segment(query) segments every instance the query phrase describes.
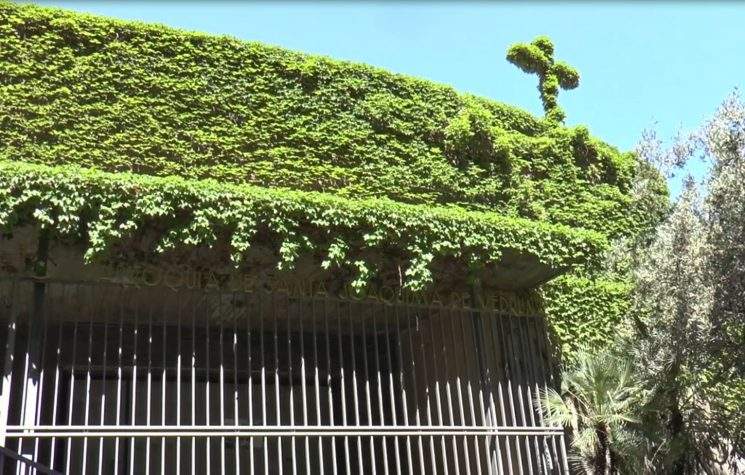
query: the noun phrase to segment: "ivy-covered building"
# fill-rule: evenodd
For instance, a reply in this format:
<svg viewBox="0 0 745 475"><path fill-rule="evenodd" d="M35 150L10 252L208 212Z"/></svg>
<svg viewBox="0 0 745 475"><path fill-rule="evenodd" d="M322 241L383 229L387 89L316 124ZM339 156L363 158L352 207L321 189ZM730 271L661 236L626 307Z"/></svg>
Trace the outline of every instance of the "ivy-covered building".
<svg viewBox="0 0 745 475"><path fill-rule="evenodd" d="M602 335L603 327L586 321L586 301L603 302L621 312L624 283L596 280L592 274L610 240L633 235L646 226L645 206L630 193L639 165L634 157L590 136L586 127L564 127L544 74L554 74L562 88L572 84L571 71L553 61L551 42L532 43L509 59L519 64L522 52L545 55L537 68L548 118L542 119L504 104L456 92L449 87L376 69L238 40L30 6L0 3L0 365L0 474L32 466L44 473L367 473L567 473L564 431L544 424L535 396L551 383L558 345L569 348L580 327Z"/></svg>

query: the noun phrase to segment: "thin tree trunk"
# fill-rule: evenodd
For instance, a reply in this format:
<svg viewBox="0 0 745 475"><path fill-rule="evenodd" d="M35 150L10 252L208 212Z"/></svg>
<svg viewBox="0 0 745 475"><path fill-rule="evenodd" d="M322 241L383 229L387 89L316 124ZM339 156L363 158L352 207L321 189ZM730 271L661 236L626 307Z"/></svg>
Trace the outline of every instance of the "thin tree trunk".
<svg viewBox="0 0 745 475"><path fill-rule="evenodd" d="M606 445L605 452L605 475L611 475L612 471L612 467L611 454L610 448Z"/></svg>
<svg viewBox="0 0 745 475"><path fill-rule="evenodd" d="M606 431L603 429L596 429L599 444L596 452L595 465L596 474L601 475L610 475L609 452L608 437Z"/></svg>

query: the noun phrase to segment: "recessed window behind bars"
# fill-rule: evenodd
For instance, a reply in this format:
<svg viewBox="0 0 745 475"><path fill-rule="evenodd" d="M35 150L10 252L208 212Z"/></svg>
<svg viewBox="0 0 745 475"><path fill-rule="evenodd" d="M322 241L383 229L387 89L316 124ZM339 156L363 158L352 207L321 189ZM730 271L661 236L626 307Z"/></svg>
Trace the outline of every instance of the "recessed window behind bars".
<svg viewBox="0 0 745 475"><path fill-rule="evenodd" d="M99 284L35 284L25 280L6 280L2 284L2 349L9 348L1 399L8 406L4 445L31 459L65 473L307 473L557 473L565 471L563 437L559 428L546 427L533 403L537 390L545 385L548 362L542 320L538 317L516 317L463 309L339 300L326 297L291 297L284 294L187 291ZM34 317L44 325L33 326Z"/></svg>

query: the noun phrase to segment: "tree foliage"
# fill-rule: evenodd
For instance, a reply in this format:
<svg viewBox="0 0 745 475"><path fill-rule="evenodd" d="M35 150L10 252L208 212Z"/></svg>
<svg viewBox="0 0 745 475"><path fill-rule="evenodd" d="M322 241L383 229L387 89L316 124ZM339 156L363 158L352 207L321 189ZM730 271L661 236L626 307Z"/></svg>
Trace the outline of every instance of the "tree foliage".
<svg viewBox="0 0 745 475"><path fill-rule="evenodd" d="M703 158L710 168L703 195L699 196L696 184L690 181L669 217L658 229L650 245L639 254L635 268L630 347L638 363L637 371L653 396L645 421L650 446L648 461L657 473L696 473L735 469L745 456L745 315L743 304L745 292L745 252L740 244L745 236L745 106L735 93L726 100L711 120L689 137L679 139L668 152L660 152L655 145L648 148L659 163L680 166L695 158Z"/></svg>
<svg viewBox="0 0 745 475"><path fill-rule="evenodd" d="M577 405L579 389L552 394L545 402L565 415L563 424L574 427L575 451L591 471L606 473L613 457L599 457L612 451L604 441L619 437L632 443L628 447L640 464L627 468L631 473L716 474L745 472L745 318L743 307L745 272L745 193L745 105L736 92L724 102L712 119L688 137L679 137L669 149L663 149L660 140L652 133L646 134L638 149L642 162L668 176L695 159L703 159L710 172L702 188L689 177L684 191L662 223L653 232L619 240L604 265L610 275L626 275L632 277L622 298L627 304L613 331L609 332L604 349L589 357L585 349L575 350L564 376L568 384L577 387L577 375L593 374L586 369L616 364L612 354L623 354L633 373L633 392L643 396L627 415L627 424L593 432L580 427L593 428L587 404ZM639 180L634 192L638 202L656 204L656 183L660 175L647 170L636 175ZM590 299L587 312L595 314L594 322L613 317L618 310L599 300L596 306ZM611 401L617 388L607 387L592 394ZM557 290L553 303L572 298L568 290ZM588 301L581 291L573 298ZM598 342L584 337L590 345Z"/></svg>
<svg viewBox="0 0 745 475"><path fill-rule="evenodd" d="M708 368L709 360L701 347L710 332L708 317L711 309L711 292L704 279L703 264L706 242L697 195L691 186L680 198L668 220L660 227L652 244L644 253L641 264L635 271L635 290L632 296L634 324L631 351L637 362L637 371L653 395L653 403L644 420L650 442L650 463L661 471L673 473L697 473L702 467L708 467L704 453L716 439L708 430L712 428L707 417L708 408L705 381L701 376Z"/></svg>
<svg viewBox="0 0 745 475"><path fill-rule="evenodd" d="M723 103L714 119L705 128L698 141L699 148L711 162L711 173L706 200L706 218L708 246L706 260L708 276L714 291L711 319L712 328L709 349L720 361L728 362L722 376L726 378L745 378L745 290L745 192L745 104L739 94L734 94Z"/></svg>
<svg viewBox="0 0 745 475"><path fill-rule="evenodd" d="M635 378L630 361L614 354L607 349L598 353L583 348L576 352L574 361L561 373L561 390L547 389L540 397L539 404L547 421L571 429L573 459L575 466L589 475L603 474L632 473L639 469L639 437L634 427L637 423L638 405L644 402L644 397Z"/></svg>

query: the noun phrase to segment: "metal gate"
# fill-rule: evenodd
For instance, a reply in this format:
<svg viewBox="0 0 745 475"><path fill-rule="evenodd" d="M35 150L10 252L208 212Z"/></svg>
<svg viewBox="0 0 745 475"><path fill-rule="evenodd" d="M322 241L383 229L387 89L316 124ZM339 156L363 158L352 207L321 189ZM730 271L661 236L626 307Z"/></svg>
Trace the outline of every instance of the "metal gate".
<svg viewBox="0 0 745 475"><path fill-rule="evenodd" d="M296 297L281 293L178 290L92 283L61 283L11 279L0 282L0 362L4 367L0 397L0 445L26 459L66 474L233 473L431 474L564 473L568 471L562 428L546 426L535 402L537 392L546 385L549 359L541 317L505 315L496 311L417 305L392 305L370 300L343 300L324 296ZM19 462L4 456L0 473L25 473Z"/></svg>

